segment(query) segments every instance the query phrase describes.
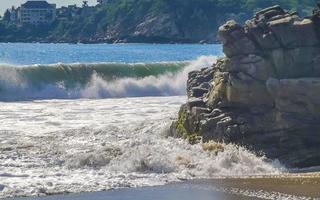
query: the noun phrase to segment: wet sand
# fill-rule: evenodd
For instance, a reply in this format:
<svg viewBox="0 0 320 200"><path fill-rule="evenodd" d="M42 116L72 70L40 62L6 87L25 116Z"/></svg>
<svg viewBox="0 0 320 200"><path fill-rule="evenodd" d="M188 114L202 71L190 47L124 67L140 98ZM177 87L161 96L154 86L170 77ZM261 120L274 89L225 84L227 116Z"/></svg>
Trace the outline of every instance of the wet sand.
<svg viewBox="0 0 320 200"><path fill-rule="evenodd" d="M232 200L277 199L286 199L290 200L301 199L320 199L320 173L306 173L304 174L289 174L278 176L257 177L243 178L227 178L221 179L199 180L190 181L182 183L171 184L163 186L139 188L123 189L101 192L87 193L64 195L57 195L44 197L12 198L9 200L88 200L144 200L196 200Z"/></svg>
<svg viewBox="0 0 320 200"><path fill-rule="evenodd" d="M138 188L133 188L123 189L101 192L85 193L65 195L58 195L43 197L16 198L6 199L7 200L236 200L240 199L247 200L254 200L258 198L247 197L243 198L238 196L238 195L221 192L203 187L207 183L187 183L171 184L163 186L152 187Z"/></svg>
<svg viewBox="0 0 320 200"><path fill-rule="evenodd" d="M263 191L272 193L277 192L296 196L300 196L312 198L320 198L320 173L307 173L305 174L293 174L277 176L267 177L238 178L222 179L207 181L207 183L213 183L213 185L218 185L223 188L237 188L241 190L252 190L259 191L263 190Z"/></svg>

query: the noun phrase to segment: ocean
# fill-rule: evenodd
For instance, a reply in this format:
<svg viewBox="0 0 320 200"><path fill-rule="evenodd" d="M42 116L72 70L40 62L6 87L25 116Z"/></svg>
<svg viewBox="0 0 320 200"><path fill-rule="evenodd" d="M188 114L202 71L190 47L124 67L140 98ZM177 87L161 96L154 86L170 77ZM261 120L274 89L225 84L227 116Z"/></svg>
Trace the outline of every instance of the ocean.
<svg viewBox="0 0 320 200"><path fill-rule="evenodd" d="M171 123L177 116L179 108L186 100L186 80L190 71L210 66L223 54L221 45L184 45L172 44L168 45L148 44L9 44L0 44L0 198L47 195L71 193L93 192L126 188L140 188L148 186L159 186L191 180L218 178L229 178L281 174L287 170L278 162L268 160L251 152L244 148L229 144L222 153L204 151L201 144L191 145L181 139L168 137L168 131Z"/></svg>

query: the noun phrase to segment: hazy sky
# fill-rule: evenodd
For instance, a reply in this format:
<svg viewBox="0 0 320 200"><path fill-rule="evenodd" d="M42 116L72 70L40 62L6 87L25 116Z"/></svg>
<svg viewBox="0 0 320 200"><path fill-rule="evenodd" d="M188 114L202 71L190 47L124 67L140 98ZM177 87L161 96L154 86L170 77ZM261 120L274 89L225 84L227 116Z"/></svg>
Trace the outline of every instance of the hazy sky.
<svg viewBox="0 0 320 200"><path fill-rule="evenodd" d="M9 8L14 5L14 6L18 6L27 1L28 0L0 0L0 14L3 15L4 11L8 8ZM57 7L61 7L63 5L68 5L73 4L82 5L82 0L46 0L50 3L53 3L57 4ZM89 5L95 5L97 1L98 0L87 0L89 3Z"/></svg>

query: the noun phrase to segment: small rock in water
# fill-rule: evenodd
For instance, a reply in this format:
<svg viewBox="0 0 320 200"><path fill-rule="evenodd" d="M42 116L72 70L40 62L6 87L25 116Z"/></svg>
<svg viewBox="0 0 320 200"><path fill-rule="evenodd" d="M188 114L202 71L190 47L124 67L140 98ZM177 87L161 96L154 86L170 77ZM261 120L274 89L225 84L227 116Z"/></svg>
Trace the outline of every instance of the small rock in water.
<svg viewBox="0 0 320 200"><path fill-rule="evenodd" d="M5 187L5 186L0 184L0 191L3 191Z"/></svg>

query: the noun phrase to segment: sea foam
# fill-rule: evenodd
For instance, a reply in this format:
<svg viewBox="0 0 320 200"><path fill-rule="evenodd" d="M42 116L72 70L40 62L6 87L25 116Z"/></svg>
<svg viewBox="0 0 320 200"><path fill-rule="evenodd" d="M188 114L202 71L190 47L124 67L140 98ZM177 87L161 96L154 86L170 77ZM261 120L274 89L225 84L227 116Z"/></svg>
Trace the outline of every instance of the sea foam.
<svg viewBox="0 0 320 200"><path fill-rule="evenodd" d="M185 101L185 97L171 96L173 97L148 97L92 100L85 99L67 100L44 100L29 102L20 102L0 103L1 113L7 113L0 116L0 183L4 186L0 193L0 197L40 195L53 194L68 192L84 192L97 191L127 187L136 187L162 185L183 180L224 177L243 177L253 175L266 175L283 173L284 169L277 161L268 161L264 157L258 156L242 147L231 145L224 145L224 151L218 152L205 151L201 144L191 145L184 140L168 137L168 131L171 121L175 117L180 105Z"/></svg>

